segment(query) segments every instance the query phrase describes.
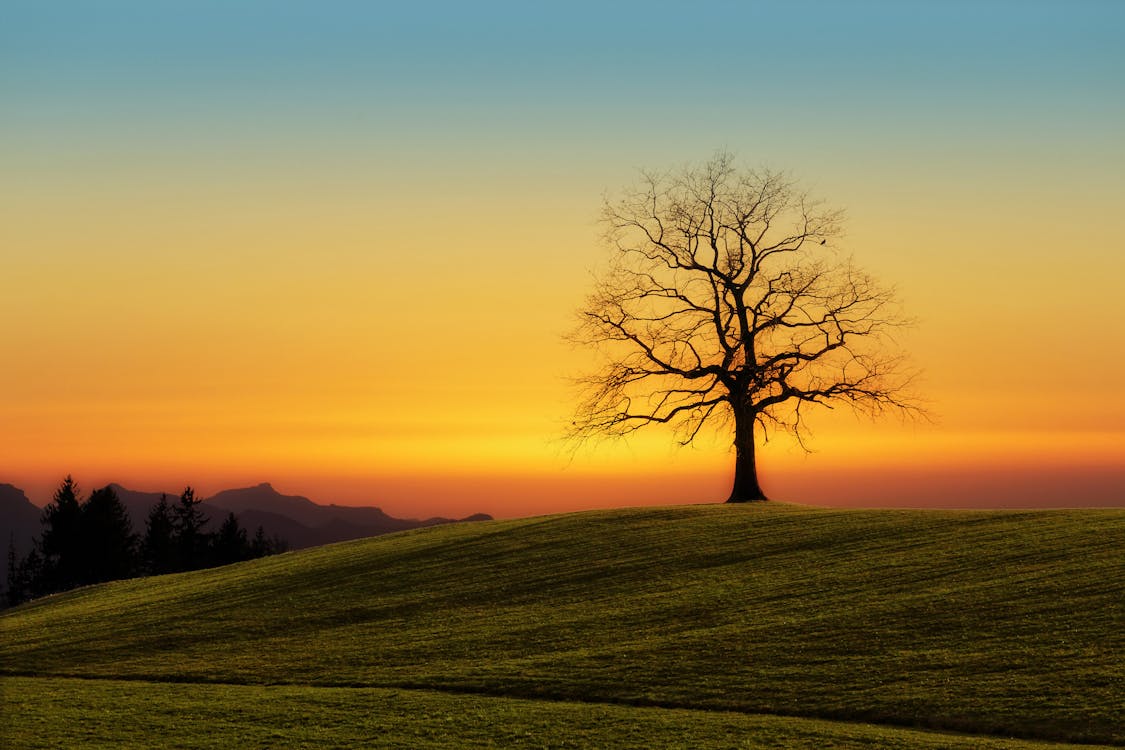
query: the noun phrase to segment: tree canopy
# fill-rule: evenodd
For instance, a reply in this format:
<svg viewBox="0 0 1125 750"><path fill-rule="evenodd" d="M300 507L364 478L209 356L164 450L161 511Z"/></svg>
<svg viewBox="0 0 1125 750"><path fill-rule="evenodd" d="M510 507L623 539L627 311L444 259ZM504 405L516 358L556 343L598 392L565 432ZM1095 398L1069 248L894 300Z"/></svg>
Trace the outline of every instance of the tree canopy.
<svg viewBox="0 0 1125 750"><path fill-rule="evenodd" d="M600 367L580 380L584 392L569 435L579 441L602 436L623 436L653 424L671 425L686 445L710 427L731 430L736 458L732 502L766 499L757 480L755 441L775 430L787 432L803 444L809 407L844 403L865 414L921 411L908 389L913 376L891 335L910 321L902 315L893 289L880 283L837 249L844 214L808 197L789 176L773 170L739 170L730 154L720 153L705 164L665 173L644 172L638 185L605 203L602 219L611 258L582 309L572 340L595 347L601 355Z"/></svg>

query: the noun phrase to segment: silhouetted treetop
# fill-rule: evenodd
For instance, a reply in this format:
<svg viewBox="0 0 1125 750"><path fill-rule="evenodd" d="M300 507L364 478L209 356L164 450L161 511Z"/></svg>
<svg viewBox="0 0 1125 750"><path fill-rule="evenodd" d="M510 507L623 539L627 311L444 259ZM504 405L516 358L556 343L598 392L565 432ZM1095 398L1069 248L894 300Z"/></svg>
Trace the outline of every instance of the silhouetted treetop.
<svg viewBox="0 0 1125 750"><path fill-rule="evenodd" d="M572 339L598 349L602 367L582 379L583 395L569 435L579 441L602 436L623 436L654 423L672 425L685 445L709 427L732 429L736 460L731 502L766 499L757 481L755 453L757 435L783 429L802 441L809 407L844 403L868 415L890 410L907 413L919 410L908 391L912 375L890 334L905 324L894 293L837 251L835 243L841 232L843 214L807 197L788 176L771 170L738 170L730 154L720 153L706 164L666 173L643 173L637 186L605 204L602 219L611 259L582 310Z"/></svg>

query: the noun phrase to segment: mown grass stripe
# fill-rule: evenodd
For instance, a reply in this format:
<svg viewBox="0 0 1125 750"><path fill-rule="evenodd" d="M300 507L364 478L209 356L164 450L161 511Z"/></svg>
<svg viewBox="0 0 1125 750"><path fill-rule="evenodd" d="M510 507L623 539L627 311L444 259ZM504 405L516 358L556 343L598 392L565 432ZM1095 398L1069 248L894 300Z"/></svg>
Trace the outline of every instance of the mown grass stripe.
<svg viewBox="0 0 1125 750"><path fill-rule="evenodd" d="M1062 750L1093 747L880 726L871 724L717 712L448 694L417 690L291 686L199 685L110 680L0 677L11 719L0 727L0 739L10 748L104 747L123 748L162 746L203 748L256 747L503 747L726 748L811 750L829 747L844 750L875 747L920 750Z"/></svg>

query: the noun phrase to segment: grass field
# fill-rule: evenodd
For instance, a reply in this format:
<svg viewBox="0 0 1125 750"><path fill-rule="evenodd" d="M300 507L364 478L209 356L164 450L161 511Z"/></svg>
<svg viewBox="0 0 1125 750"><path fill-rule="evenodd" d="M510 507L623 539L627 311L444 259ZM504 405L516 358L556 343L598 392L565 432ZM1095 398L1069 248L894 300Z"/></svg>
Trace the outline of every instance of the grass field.
<svg viewBox="0 0 1125 750"><path fill-rule="evenodd" d="M49 598L0 614L0 668L5 716L18 714L26 747L30 721L65 731L52 717L68 713L99 718L104 731L82 744L110 746L178 700L179 727L198 747L232 704L256 718L222 724L262 745L277 732L276 745L316 743L317 720L341 733L327 744L366 746L377 729L385 746L495 744L627 746L628 737L652 737L636 746L850 747L1034 747L1035 743L1003 744L1002 737L1125 745L1125 510L1027 512L835 511L769 504L620 510L433 528L297 552L220 569L109 584ZM972 737L920 732L908 728L969 733ZM80 709L56 696L81 695Z"/></svg>
<svg viewBox="0 0 1125 750"><path fill-rule="evenodd" d="M0 678L10 697L10 721L1 736L9 741L3 746L52 750L77 747L132 748L175 747L228 749L278 747L433 747L670 748L726 748L807 750L889 748L904 750L1089 750L1106 746L1066 745L915 730L867 724L706 711L505 698L379 688L321 688L302 686L245 686L80 680L60 678Z"/></svg>

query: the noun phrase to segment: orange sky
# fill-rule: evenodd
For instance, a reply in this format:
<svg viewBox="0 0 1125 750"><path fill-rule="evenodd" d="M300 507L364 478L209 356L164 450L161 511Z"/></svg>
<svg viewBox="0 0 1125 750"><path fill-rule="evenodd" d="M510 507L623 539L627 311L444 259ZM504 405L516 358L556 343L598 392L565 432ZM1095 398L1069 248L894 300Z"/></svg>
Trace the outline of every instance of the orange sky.
<svg viewBox="0 0 1125 750"><path fill-rule="evenodd" d="M88 487L115 480L137 489L212 491L264 481L322 502L373 503L401 516L487 512L502 516L621 504L710 501L726 496L731 458L723 436L681 451L662 433L568 453L558 440L575 400L566 378L590 366L591 356L561 342L604 254L595 220L603 197L631 184L639 167L671 167L728 147L748 163L788 169L814 193L848 212L846 249L898 293L920 325L902 338L925 375L921 388L936 416L934 424L871 424L831 412L815 419L811 457L779 438L760 459L766 489L778 499L812 503L943 504L951 493L975 505L1125 503L1125 311L1119 303L1125 277L1125 105L1120 95L1125 55L1112 33L1119 16L1108 6L1076 13L981 14L975 26L935 8L811 22L808 60L786 66L730 43L716 60L654 55L611 13L602 29L526 14L460 21L510 24L513 33L484 39L443 26L448 44L432 50L427 18L357 16L349 22L274 17L256 45L244 45L258 19L133 10L91 37L86 18L52 18L30 9L0 37L0 91L13 114L0 123L0 345L0 476L42 502L66 472ZM650 115L664 88L701 80L700 100L716 102L707 116ZM785 117L760 116L752 98L725 96L749 80L767 80L761 96ZM890 38L872 24L899 24L902 44L863 43ZM372 46L353 28L380 30L386 44ZM839 24L853 24L854 45L837 42ZM676 19L653 19L651 31L671 34Z"/></svg>

